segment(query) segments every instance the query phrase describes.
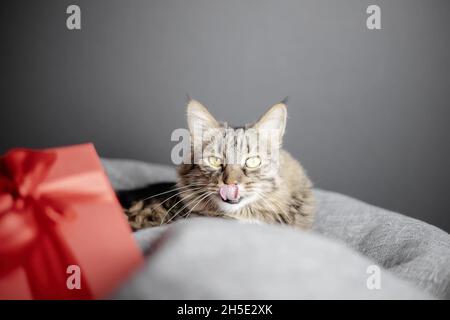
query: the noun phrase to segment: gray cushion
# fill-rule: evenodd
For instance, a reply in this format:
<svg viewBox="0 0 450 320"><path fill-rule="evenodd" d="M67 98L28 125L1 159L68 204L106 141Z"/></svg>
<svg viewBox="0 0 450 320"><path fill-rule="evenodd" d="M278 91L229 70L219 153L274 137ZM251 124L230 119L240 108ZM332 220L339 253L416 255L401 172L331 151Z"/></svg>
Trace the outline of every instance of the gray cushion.
<svg viewBox="0 0 450 320"><path fill-rule="evenodd" d="M445 232L426 223L375 207L339 194L315 189L318 211L313 232L306 233L280 226L264 226L246 225L218 219L192 219L188 222L174 224L168 227L149 229L138 232L136 236L142 248L151 253L146 266L117 295L121 298L359 298L427 298L425 291L439 298L450 298L450 236ZM173 181L175 177L174 168L151 165L136 161L103 159L105 168L115 189L129 189L160 181ZM382 290L368 290L366 286L367 268L371 264L382 265ZM421 293L412 287L423 289Z"/></svg>
<svg viewBox="0 0 450 320"><path fill-rule="evenodd" d="M115 298L122 299L425 299L430 297L405 282L398 279L386 271L381 271L381 290L369 290L366 284L369 276L366 272L368 267L374 263L341 244L311 232L304 232L288 227L279 226L247 224L215 218L194 218L175 223L162 231L144 230L137 233L137 238L145 243L144 239L153 241L153 248L144 267L116 294ZM157 232L160 236L157 241L148 237L154 237Z"/></svg>
<svg viewBox="0 0 450 320"><path fill-rule="evenodd" d="M314 227L315 231L329 237L342 241L359 252L375 261L382 266L400 277L410 281L420 288L424 289L437 297L450 299L450 235L444 231L427 223L396 213L376 207L340 194L317 190L316 195L318 202L318 211Z"/></svg>

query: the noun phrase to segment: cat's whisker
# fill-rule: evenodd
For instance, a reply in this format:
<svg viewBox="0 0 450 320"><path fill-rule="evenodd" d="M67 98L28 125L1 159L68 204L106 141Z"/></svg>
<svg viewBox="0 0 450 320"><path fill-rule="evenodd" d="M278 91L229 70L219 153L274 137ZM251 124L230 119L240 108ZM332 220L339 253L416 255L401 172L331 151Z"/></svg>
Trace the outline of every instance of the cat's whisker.
<svg viewBox="0 0 450 320"><path fill-rule="evenodd" d="M215 197L210 197L206 203L204 204L205 208L206 208L206 207L214 198ZM217 192L212 192L212 194L215 194Z"/></svg>
<svg viewBox="0 0 450 320"><path fill-rule="evenodd" d="M282 209L283 206L281 202L276 199L273 199L272 197L272 204L274 204L280 211L280 213L284 213L286 211ZM285 216L289 221L289 223L293 223L293 221L291 217L289 216Z"/></svg>
<svg viewBox="0 0 450 320"><path fill-rule="evenodd" d="M168 223L174 219L178 214L186 208L192 203L196 201L205 195L205 193L200 194L198 197L197 197L184 206L179 210L175 213L175 215L170 218L167 222Z"/></svg>
<svg viewBox="0 0 450 320"><path fill-rule="evenodd" d="M185 196L187 197L179 197L182 198L178 201L168 209L163 218L160 225L162 225L164 222L165 218L169 215L170 211L180 203L189 198L199 193L196 191L195 191L190 195ZM170 219L165 223L168 223L172 220ZM187 190L190 191L192 190Z"/></svg>
<svg viewBox="0 0 450 320"><path fill-rule="evenodd" d="M202 201L206 198L210 196L216 192L209 192L209 193L204 196L204 197L199 200L198 201L188 212L186 217L184 218L187 219L194 208ZM210 202L212 198L210 198L205 204L205 205Z"/></svg>
<svg viewBox="0 0 450 320"><path fill-rule="evenodd" d="M272 203L277 207L279 208L281 214L278 216L282 217L281 216L285 218L286 219L288 224L290 224L294 223L294 222L293 218L289 215L284 214L282 213L286 212L286 209L283 210L282 208L283 206L281 202L276 199L273 199ZM287 223L286 222L285 220L280 218L279 220L283 225L283 223ZM280 220L284 220L282 221L280 221Z"/></svg>
<svg viewBox="0 0 450 320"><path fill-rule="evenodd" d="M201 189L204 187L198 187L194 188L186 190L181 191L169 197L157 205L156 204L155 208L160 206L172 198L180 195L184 193L192 191L196 191Z"/></svg>
<svg viewBox="0 0 450 320"><path fill-rule="evenodd" d="M271 203L270 203L265 199L263 194L257 191L254 191L265 204L271 209L278 221L278 222L283 223L281 219L279 217L277 213L277 209L276 211L274 207L273 207ZM276 206L281 210L280 213L282 213L282 211L280 207L275 203Z"/></svg>
<svg viewBox="0 0 450 320"><path fill-rule="evenodd" d="M273 198L271 198L271 204L275 205L280 211L281 212L285 211L282 208L282 204L280 202ZM265 194L264 193L260 194L264 197ZM267 199L266 197L265 199Z"/></svg>
<svg viewBox="0 0 450 320"><path fill-rule="evenodd" d="M189 187L195 186L193 187L200 186L207 186L207 184L190 184L188 185L179 187L163 192L153 195L147 197L143 199L140 200L143 201L144 201L155 197L161 195L172 192L182 189L191 188Z"/></svg>
<svg viewBox="0 0 450 320"><path fill-rule="evenodd" d="M263 195L259 193L257 193L259 199L263 201L265 204L265 205L269 207L269 209L273 212L271 213L276 213L276 211L274 207L269 203L268 203L266 199L264 199Z"/></svg>

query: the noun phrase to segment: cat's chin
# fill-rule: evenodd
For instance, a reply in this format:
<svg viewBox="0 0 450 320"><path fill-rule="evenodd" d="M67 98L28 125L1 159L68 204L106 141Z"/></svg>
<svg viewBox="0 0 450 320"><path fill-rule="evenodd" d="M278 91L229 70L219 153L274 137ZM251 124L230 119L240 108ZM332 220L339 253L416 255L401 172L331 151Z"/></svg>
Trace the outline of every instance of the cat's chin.
<svg viewBox="0 0 450 320"><path fill-rule="evenodd" d="M239 202L243 199L241 197L240 199L234 200L229 200L223 201L230 204L236 204L241 203Z"/></svg>
<svg viewBox="0 0 450 320"><path fill-rule="evenodd" d="M218 205L220 211L224 212L225 213L236 213L238 212L246 206L255 201L258 198L255 196L246 196L248 197L241 198L238 202L232 202L228 201L228 202L223 201L219 196L216 200L216 204Z"/></svg>

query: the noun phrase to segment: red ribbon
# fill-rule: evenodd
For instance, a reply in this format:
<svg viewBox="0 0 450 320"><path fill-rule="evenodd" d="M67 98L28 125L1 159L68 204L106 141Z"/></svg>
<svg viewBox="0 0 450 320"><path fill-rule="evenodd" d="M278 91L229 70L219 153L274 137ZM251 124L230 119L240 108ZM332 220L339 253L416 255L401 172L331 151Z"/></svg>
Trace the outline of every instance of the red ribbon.
<svg viewBox="0 0 450 320"><path fill-rule="evenodd" d="M76 259L60 234L57 226L62 221L76 218L76 214L70 210L70 205L82 201L90 201L99 199L99 194L85 191L80 183L78 190L66 187L61 190L50 191L40 188L57 158L57 153L42 151L35 151L24 149L13 149L0 159L0 278L19 267L25 270L30 290L34 299L93 299L91 292L81 269L81 289L69 289L67 285L67 266L72 265L78 265Z"/></svg>

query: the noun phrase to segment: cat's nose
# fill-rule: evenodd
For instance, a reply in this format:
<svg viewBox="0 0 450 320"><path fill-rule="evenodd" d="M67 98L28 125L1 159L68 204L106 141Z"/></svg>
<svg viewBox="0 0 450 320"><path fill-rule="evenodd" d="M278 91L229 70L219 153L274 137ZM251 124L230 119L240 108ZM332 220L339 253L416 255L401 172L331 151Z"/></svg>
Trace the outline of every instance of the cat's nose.
<svg viewBox="0 0 450 320"><path fill-rule="evenodd" d="M229 164L225 166L223 174L223 182L228 185L238 184L241 180L243 175L242 169L237 165L231 165Z"/></svg>
<svg viewBox="0 0 450 320"><path fill-rule="evenodd" d="M222 186L221 186L219 190L219 193L223 201L227 201L229 200L233 202L234 201L238 201L240 197L240 193L239 186L236 184L226 184Z"/></svg>

